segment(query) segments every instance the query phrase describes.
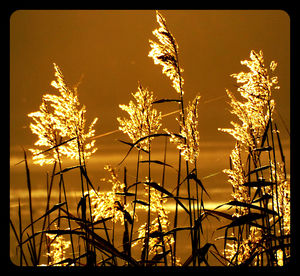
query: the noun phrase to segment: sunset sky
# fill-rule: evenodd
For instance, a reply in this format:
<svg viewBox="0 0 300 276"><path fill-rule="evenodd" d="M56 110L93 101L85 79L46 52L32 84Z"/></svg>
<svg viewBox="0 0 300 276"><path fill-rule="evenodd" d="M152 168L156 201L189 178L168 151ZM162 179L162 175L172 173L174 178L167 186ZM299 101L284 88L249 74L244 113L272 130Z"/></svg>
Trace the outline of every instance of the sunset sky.
<svg viewBox="0 0 300 276"><path fill-rule="evenodd" d="M91 160L89 171L97 186L103 175L103 166L109 163L115 165L122 160L129 148L117 141L130 139L118 131L119 123L116 118L128 115L119 108L120 104L128 104L138 87L138 83L154 93L157 100L178 98L178 95L171 85L171 81L161 73L161 66L155 65L148 55L150 50L149 39L157 40L151 32L158 27L156 20L155 10L17 10L10 16L10 170L11 208L15 208L18 197L23 197L21 190L26 188L24 165L15 166L23 157L23 148L29 150L37 139L31 132L29 127L31 120L26 115L38 110L44 94L57 94L57 90L50 85L54 78L53 62L58 65L71 88L78 83L79 102L86 106L88 125L96 117L100 118L95 127L95 136L113 132L96 140L97 152ZM288 14L281 10L160 10L179 46L179 57L180 67L184 69L184 98L185 104L194 99L196 95L200 95L199 110L199 130L200 136L199 175L210 193L217 193L212 197L214 201L229 200L231 187L221 170L228 168L229 155L235 143L231 136L217 129L231 127L230 120L238 121L230 112L226 88L235 94L237 87L236 80L229 75L249 70L246 66L241 65L240 60L249 59L250 50L263 51L266 67L273 59L279 64L274 74L278 76L280 89L274 91L273 97L276 103L276 112L274 116L280 132L289 169L290 121L290 19ZM45 169L30 163L34 181L38 187L45 184ZM155 106L163 115L179 109L177 103L163 103ZM167 126L170 130L177 130L176 114L164 118L162 129Z"/></svg>
<svg viewBox="0 0 300 276"><path fill-rule="evenodd" d="M23 159L22 147L26 149L32 148L37 137L30 132L28 114L38 110L41 103L42 95L49 93L56 95L57 91L49 84L55 79L53 65L54 61L61 69L66 81L71 87L80 82L78 89L80 103L85 105L87 110L86 116L89 124L95 117L99 118L95 128L97 135L117 130L119 125L116 117L123 117L127 114L119 108L119 104L128 104L132 97L131 93L137 92L138 83L152 91L157 99L174 98L178 96L169 79L161 73L161 67L154 64L148 54L150 50L149 39L157 40L151 32L158 27L154 10L18 10L11 15L10 24L10 129L11 181L16 177L15 171L20 172L19 177L24 177L24 166L13 166ZM290 22L288 14L280 10L233 10L161 10L161 14L165 17L169 29L176 39L179 46L179 57L180 65L183 69L185 105L196 96L200 94L199 113L200 151L199 162L201 177L219 172L220 180L211 179L211 186L216 188L219 182L226 188L226 176L220 172L228 166L228 158L235 142L231 136L217 129L230 127L230 120L237 120L229 111L228 100L225 89L236 92L236 80L229 75L249 69L239 64L241 60L249 59L250 50L263 51L266 67L273 59L279 63L275 72L279 79L280 90L274 90L277 111L275 118L281 132L288 160L289 156L290 92ZM102 176L103 166L108 163L118 164L129 149L116 140L120 139L127 140L130 138L119 132L96 139L98 150L90 162L94 162L97 169L97 179ZM157 104L156 108L164 114L178 110L177 103ZM177 130L176 114L164 118L163 128ZM33 165L32 170L39 170L44 174L38 165ZM19 179L12 186L18 187Z"/></svg>
<svg viewBox="0 0 300 276"><path fill-rule="evenodd" d="M137 90L138 81L154 93L157 99L177 97L169 79L161 74L161 68L155 65L148 55L150 48L148 39L156 40L151 32L157 27L154 10L17 10L10 17L10 101L11 147L31 145L34 138L30 132L28 113L38 110L43 94L56 92L50 85L54 77L53 61L60 67L66 80L71 86L81 81L79 88L79 101L87 107L87 117L91 120L95 117L99 118L96 128L96 133L101 134L118 128L116 117L125 115L117 105L128 103L131 98L131 93ZM217 131L217 127L227 127L232 117L228 111L227 96L224 89L235 91L235 80L229 75L248 69L239 62L248 58L251 50L263 50L266 65L273 60L278 61L277 73L281 89L274 94L278 110L288 127L290 122L290 23L288 14L279 10L230 11L214 10L161 10L162 15L166 18L168 26L179 44L179 57L185 81L184 87L186 102L198 94L202 96L199 108L201 141L218 141L231 138ZM170 104L161 106L163 114L178 108Z"/></svg>

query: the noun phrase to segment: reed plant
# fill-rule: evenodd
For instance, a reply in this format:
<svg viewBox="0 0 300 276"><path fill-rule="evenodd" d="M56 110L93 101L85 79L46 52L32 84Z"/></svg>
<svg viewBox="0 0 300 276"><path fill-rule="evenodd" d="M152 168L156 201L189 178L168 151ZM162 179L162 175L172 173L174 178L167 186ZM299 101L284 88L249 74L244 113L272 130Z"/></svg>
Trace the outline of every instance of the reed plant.
<svg viewBox="0 0 300 276"><path fill-rule="evenodd" d="M233 220L225 227L224 246L224 255L229 265L249 265L258 266L262 265L273 266L284 265L289 263L291 242L290 231L290 184L286 172L286 165L280 138L280 134L274 118L275 102L272 96L274 89L279 89L278 78L273 74L278 64L273 60L268 68L266 67L262 51L258 52L251 50L250 55L250 60L241 61L241 64L247 66L249 71L232 75L240 85L236 90L243 101L238 100L231 92L227 90L230 101L231 111L239 120L240 124L236 122L231 122L233 128L219 129L233 136L236 142L230 157L230 169L224 170L228 177L233 190L232 194L233 200L224 204L234 207Z"/></svg>
<svg viewBox="0 0 300 276"><path fill-rule="evenodd" d="M205 198L210 197L199 175L200 135L198 129L198 110L201 96L196 96L193 101L186 103L183 88L183 70L179 64L179 48L175 38L168 28L164 17L156 11L156 19L159 27L152 32L158 41L149 41L151 49L149 53L155 64L162 66L162 73L171 80L174 95L166 99L157 99L154 93L140 84L128 105L123 104L119 106L127 115L118 119L119 129L127 139L118 139L128 151L115 168L108 163L104 168L109 177L101 179L112 188L107 192L90 181L87 169L87 160L98 150L95 146L96 137L94 128L97 118L86 129L85 106L80 106L77 87L71 88L67 85L60 68L54 63L55 80L50 84L59 91L58 95L44 94L39 111L28 114L33 121L30 126L32 132L38 136L37 149L30 149L34 163L41 165L53 165L52 174L47 177L47 199L44 215L33 218L30 171L27 154L24 149L24 156L30 212L30 223L23 228L20 202L18 210L18 228L10 219L10 225L17 242L20 266L210 266L211 257L221 265L280 265L288 263L290 257L289 194L289 184L287 179L283 152L277 127L272 117L276 105L271 98L271 87L277 84L277 77L269 77L268 72L264 67L262 53L251 52L251 60L242 62L252 71L233 75L242 86L237 89L246 102L240 102L227 90L233 112L243 124L232 123L234 129L221 129L235 137L236 144L230 157L230 169L225 170L233 189L233 200L224 204L234 207L234 214L205 208ZM223 252L216 247L213 240L208 240L203 230L209 216L216 218L223 217L231 222L222 227L217 230L225 229ZM71 210L65 175L70 171L78 171L81 198L76 205L78 210ZM163 114L158 108L169 103L178 105L177 130L161 129L163 118L169 114ZM130 181L125 163L128 155L136 155L135 177ZM56 204L51 205L51 193L58 183L59 199ZM153 148L159 144L164 145L160 160L154 157ZM176 165L167 162L170 150L177 151ZM72 167L63 167L65 159L77 160ZM161 179L153 174L153 166L161 167ZM168 202L176 204L174 214L167 207ZM168 178L167 170L175 175L175 181ZM280 150L280 162L275 147L276 141ZM271 71L275 71L276 63L271 62ZM180 244L179 238L185 238L185 245ZM41 228L37 228L39 222L43 222ZM183 254L184 249L188 251L187 255Z"/></svg>

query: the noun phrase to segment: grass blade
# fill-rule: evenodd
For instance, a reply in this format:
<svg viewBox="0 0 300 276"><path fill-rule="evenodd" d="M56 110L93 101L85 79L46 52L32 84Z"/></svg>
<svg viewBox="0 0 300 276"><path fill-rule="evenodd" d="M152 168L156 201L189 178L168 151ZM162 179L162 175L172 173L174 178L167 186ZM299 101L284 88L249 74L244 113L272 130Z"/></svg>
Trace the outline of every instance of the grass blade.
<svg viewBox="0 0 300 276"><path fill-rule="evenodd" d="M76 165L76 166L69 167L62 170L54 174L54 175L58 175L66 172L72 170L76 168L81 167L80 165Z"/></svg>
<svg viewBox="0 0 300 276"><path fill-rule="evenodd" d="M269 127L271 122L271 118L270 118L267 125L264 133L262 138L261 145L261 149L264 145L264 143L267 137Z"/></svg>
<svg viewBox="0 0 300 276"><path fill-rule="evenodd" d="M161 100L157 100L152 103L155 104L169 102L174 102L181 103L182 101L178 99L159 99Z"/></svg>
<svg viewBox="0 0 300 276"><path fill-rule="evenodd" d="M160 133L156 134L151 134L146 136L139 139L134 143L132 143L124 142L129 145L130 145L130 149L129 150L125 156L122 160L118 165L121 165L125 160L133 148L136 146L142 141L149 138L160 137L170 137L171 135L167 133ZM184 139L185 138L178 134L172 134L180 138Z"/></svg>
<svg viewBox="0 0 300 276"><path fill-rule="evenodd" d="M246 208L258 210L263 212L275 215L279 215L278 214L276 211L265 208L251 204L234 200L223 204L221 205L229 205L233 206L246 207Z"/></svg>
<svg viewBox="0 0 300 276"><path fill-rule="evenodd" d="M191 179L195 181L203 190L207 195L210 199L210 197L209 194L208 194L203 185L200 179L198 178L197 177L195 173L193 172L191 172L187 177L187 179Z"/></svg>
<svg viewBox="0 0 300 276"><path fill-rule="evenodd" d="M140 163L153 163L165 166L167 166L174 169L174 167L168 164L158 160L142 160L144 161L140 161Z"/></svg>
<svg viewBox="0 0 300 276"><path fill-rule="evenodd" d="M60 146L69 142L77 138L78 137L74 137L66 141L62 142L57 145L54 146L50 148L40 152L34 155L36 156L52 150L59 147Z"/></svg>
<svg viewBox="0 0 300 276"><path fill-rule="evenodd" d="M204 209L204 212L214 215L216 215L227 219L232 221L236 218L232 217L232 215L219 211L214 210ZM216 209L222 206L223 205L221 205L216 208Z"/></svg>
<svg viewBox="0 0 300 276"><path fill-rule="evenodd" d="M32 224L36 223L38 221L47 216L58 209L65 204L67 203L65 202L63 202L55 205L49 210L44 214L34 221L27 226L23 229L22 234L30 227L32 226Z"/></svg>
<svg viewBox="0 0 300 276"><path fill-rule="evenodd" d="M242 185L244 186L251 187L261 188L259 187L271 186L276 185L276 183L267 181L251 181L250 182L246 182Z"/></svg>
<svg viewBox="0 0 300 276"><path fill-rule="evenodd" d="M24 156L26 172L27 187L28 191L29 199L30 217L31 227L32 236L34 237L35 235L34 231L33 218L32 201L31 192L31 183L29 166L28 165L26 152L24 149ZM34 261L33 265L35 266L37 263L37 259L35 242L35 238L33 238L32 252L33 254L32 256Z"/></svg>
<svg viewBox="0 0 300 276"><path fill-rule="evenodd" d="M88 239L88 242L94 242L94 246L100 250L103 250L110 253L114 256L122 259L135 266L138 266L138 263L131 257L119 251L109 242L105 240L94 232L88 229L86 229L89 235L90 234L93 238L93 240L85 236L83 236L84 239Z"/></svg>
<svg viewBox="0 0 300 276"><path fill-rule="evenodd" d="M271 151L273 148L270 146L266 146L268 147L255 148L254 151L260 152L265 151Z"/></svg>
<svg viewBox="0 0 300 276"><path fill-rule="evenodd" d="M161 192L167 195L175 200L190 216L190 212L187 209L181 202L178 198L175 197L172 193L168 191L157 183L155 182L144 182L144 183Z"/></svg>
<svg viewBox="0 0 300 276"><path fill-rule="evenodd" d="M183 265L184 266L188 266L196 257L200 257L199 259L200 261L199 266L200 264L200 263L205 262L207 263L205 258L207 254L210 247L212 246L216 249L215 245L210 243L206 243L202 248L198 249L193 253L189 256Z"/></svg>
<svg viewBox="0 0 300 276"><path fill-rule="evenodd" d="M265 165L267 166L263 166L253 169L255 170L250 171L247 175L244 176L246 177L252 174L256 173L260 171L265 170L271 167L269 166L271 165Z"/></svg>
<svg viewBox="0 0 300 276"><path fill-rule="evenodd" d="M235 218L234 219L230 224L217 228L217 230L219 230L225 228L227 229L232 227L241 226L245 224L247 224L255 226L261 228L266 228L263 226L253 222L254 221L265 217L266 215L267 214L251 213L249 214L248 214Z"/></svg>

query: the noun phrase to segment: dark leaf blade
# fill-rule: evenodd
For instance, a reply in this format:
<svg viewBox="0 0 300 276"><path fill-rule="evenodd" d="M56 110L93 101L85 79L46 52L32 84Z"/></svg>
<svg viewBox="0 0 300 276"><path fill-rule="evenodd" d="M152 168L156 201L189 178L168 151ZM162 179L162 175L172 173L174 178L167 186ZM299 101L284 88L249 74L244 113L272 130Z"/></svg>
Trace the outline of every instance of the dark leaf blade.
<svg viewBox="0 0 300 276"><path fill-rule="evenodd" d="M173 168L174 168L174 167L164 162L157 160L144 160L142 161L138 161L141 163L152 163L161 165L166 166Z"/></svg>
<svg viewBox="0 0 300 276"><path fill-rule="evenodd" d="M249 181L251 182L246 182L242 185L244 186L251 187L256 187L256 188L260 187L271 186L276 185L276 183L267 181Z"/></svg>
<svg viewBox="0 0 300 276"><path fill-rule="evenodd" d="M30 220L31 226L31 232L33 237L33 241L32 248L34 264L38 263L37 262L37 258L35 242L35 234L33 222L33 213L32 204L31 183L30 172L27 159L26 151L24 149L24 155L26 174L27 186L29 201ZM31 246L31 242L30 240L30 244Z"/></svg>
<svg viewBox="0 0 300 276"><path fill-rule="evenodd" d="M200 184L200 186L207 195L210 199L210 197L209 194L208 194L203 185L201 181L196 175L196 174L192 172L192 173L189 174L187 178L190 179L194 180L199 186Z"/></svg>
<svg viewBox="0 0 300 276"><path fill-rule="evenodd" d="M32 235L30 236L28 235L27 239L21 242L22 245L28 242L31 242L35 237L36 236L40 234L46 233L50 234L54 234L58 236L67 234L78 235L84 235L85 233L86 232L76 230L64 229L54 229L52 230L45 230L36 232Z"/></svg>
<svg viewBox="0 0 300 276"><path fill-rule="evenodd" d="M275 122L275 127L277 138L278 143L280 151L281 159L284 164L285 164L285 157L284 155L282 146L280 138L279 131L278 131L276 123Z"/></svg>
<svg viewBox="0 0 300 276"><path fill-rule="evenodd" d="M82 174L85 178L89 186L91 187L98 197L99 197L99 196L96 190L90 180L87 174L86 169L82 166L80 166L80 170ZM89 192L88 190L88 194L89 196Z"/></svg>
<svg viewBox="0 0 300 276"><path fill-rule="evenodd" d="M181 103L181 100L175 99L159 99L161 100L157 100L152 103L155 104L169 102L174 102Z"/></svg>
<svg viewBox="0 0 300 276"><path fill-rule="evenodd" d="M68 167L54 174L55 175L63 174L64 173L71 170L81 167L80 165L75 165L77 166Z"/></svg>
<svg viewBox="0 0 300 276"><path fill-rule="evenodd" d="M130 249L131 247L129 241L129 235L127 221L124 222L125 229L123 235L123 250L126 255L130 255Z"/></svg>
<svg viewBox="0 0 300 276"><path fill-rule="evenodd" d="M215 245L210 243L206 243L202 248L196 250L196 252L195 252L189 256L183 265L183 266L187 266L192 262L194 258L199 257L200 263L204 261L205 261L205 257L207 254L210 247L213 246L215 249Z"/></svg>
<svg viewBox="0 0 300 276"><path fill-rule="evenodd" d="M266 200L272 199L273 197L271 195L267 194L264 195L252 201L252 203L255 203L260 202Z"/></svg>
<svg viewBox="0 0 300 276"><path fill-rule="evenodd" d="M11 220L10 218L9 220L10 226L11 226L16 239L18 243L19 244L20 244L20 240L18 236L15 228L12 221Z"/></svg>
<svg viewBox="0 0 300 276"><path fill-rule="evenodd" d="M233 220L232 221L236 218L232 217L232 215L219 211L214 210L204 209L204 212L215 215L225 218L229 220ZM220 207L219 205L217 208ZM224 204L220 205L223 206L223 205Z"/></svg>
<svg viewBox="0 0 300 276"><path fill-rule="evenodd" d="M118 141L124 144L128 145L133 148L134 147L134 143L127 142L122 140L118 139ZM144 151L146 153L150 153L148 151L141 148L137 148L140 150Z"/></svg>
<svg viewBox="0 0 300 276"><path fill-rule="evenodd" d="M172 250L168 250L166 251L161 253L157 253L151 260L150 266L155 264L159 262L168 255L171 251Z"/></svg>
<svg viewBox="0 0 300 276"><path fill-rule="evenodd" d="M121 196L135 196L135 193L125 192L117 192L114 194Z"/></svg>
<svg viewBox="0 0 300 276"><path fill-rule="evenodd" d="M62 142L57 145L54 146L50 148L40 152L34 155L36 156L47 152L57 148L60 146L65 144L77 138L78 137L74 137L66 141Z"/></svg>
<svg viewBox="0 0 300 276"><path fill-rule="evenodd" d="M80 207L81 210L81 214L82 220L84 220L85 222L86 218L86 196L85 196L81 197L81 198L77 206L77 214Z"/></svg>
<svg viewBox="0 0 300 276"><path fill-rule="evenodd" d="M217 230L224 229L222 228L226 228L226 229L247 224L259 227L260 228L264 228L263 226L258 224L252 221L254 221L263 218L267 215L265 214L253 213L249 213L251 214L248 214L235 218L234 219L230 224L217 228Z"/></svg>
<svg viewBox="0 0 300 276"><path fill-rule="evenodd" d="M165 236L170 234L174 234L175 232L187 230L191 230L194 228L190 227L178 227L174 228L168 231L163 234Z"/></svg>
<svg viewBox="0 0 300 276"><path fill-rule="evenodd" d="M42 231L38 232L40 233L56 234L58 236L68 234L83 235L86 233L83 231L74 230L66 229L54 229L52 230L51 229Z"/></svg>
<svg viewBox="0 0 300 276"><path fill-rule="evenodd" d="M265 141L267 137L268 130L271 122L271 118L270 118L267 125L264 133L262 138L261 145L261 149L264 145Z"/></svg>
<svg viewBox="0 0 300 276"><path fill-rule="evenodd" d="M155 134L151 134L146 136L139 139L134 143L132 143L124 142L129 145L130 145L130 148L125 156L122 160L118 165L121 165L127 157L133 148L138 145L138 144L144 140L149 138L160 137L171 137L171 135L167 133L159 133ZM177 134L173 134L173 135L182 139L184 138L181 135Z"/></svg>
<svg viewBox="0 0 300 276"><path fill-rule="evenodd" d="M90 242L92 242L95 247L101 250L103 250L107 252L112 254L112 255L120 258L124 260L133 265L137 266L138 264L133 258L123 253L118 250L109 242L105 240L93 231L89 229L87 229L87 232L91 235L93 239L91 239L85 236L82 237Z"/></svg>
<svg viewBox="0 0 300 276"><path fill-rule="evenodd" d="M182 202L175 197L174 196L171 192L168 191L157 183L155 182L144 182L144 183L161 192L167 195L175 200L189 215L190 213L187 209L182 203Z"/></svg>
<svg viewBox="0 0 300 276"><path fill-rule="evenodd" d="M131 216L128 211L124 209L123 211L124 217L127 222L132 225L133 223L133 218L132 220Z"/></svg>
<svg viewBox="0 0 300 276"><path fill-rule="evenodd" d="M141 200L134 200L131 202L136 203L146 206L149 206L149 203L145 202Z"/></svg>
<svg viewBox="0 0 300 276"><path fill-rule="evenodd" d="M246 175L245 174L246 177L252 174L256 173L260 171L265 170L270 168L270 165L265 165L267 166L262 166L255 169L251 171Z"/></svg>
<svg viewBox="0 0 300 276"><path fill-rule="evenodd" d="M234 200L235 201L231 201L224 204L228 205L241 207L245 207L246 208L258 210L264 212L275 215L279 215L278 214L276 211L265 208L251 204L247 203Z"/></svg>
<svg viewBox="0 0 300 276"><path fill-rule="evenodd" d="M254 151L260 152L267 151L271 151L273 148L270 146L266 146L268 147L255 148Z"/></svg>
<svg viewBox="0 0 300 276"><path fill-rule="evenodd" d="M53 207L44 214L34 221L32 222L33 224L45 217L47 216L58 209L65 204L66 204L66 202L62 202L62 203L55 204ZM23 229L22 234L30 227L31 227L32 224L31 223Z"/></svg>

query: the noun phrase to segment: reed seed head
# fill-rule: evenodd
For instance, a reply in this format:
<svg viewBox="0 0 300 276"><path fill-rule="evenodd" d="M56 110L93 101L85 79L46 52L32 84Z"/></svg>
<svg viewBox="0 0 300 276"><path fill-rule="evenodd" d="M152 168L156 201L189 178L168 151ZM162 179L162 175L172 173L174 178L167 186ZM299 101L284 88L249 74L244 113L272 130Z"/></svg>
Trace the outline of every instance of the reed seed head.
<svg viewBox="0 0 300 276"><path fill-rule="evenodd" d="M267 69L264 64L263 54L261 50L258 54L253 49L250 53L250 60L244 60L240 63L247 66L250 72L242 72L230 75L236 79L237 83L242 84L237 89L244 101L242 102L237 100L230 91L227 90L228 97L230 98L231 113L237 116L241 123L231 122L231 123L234 128L221 128L220 130L230 134L246 148L254 149L258 146L264 133L268 123L272 118L273 112L275 107L275 103L273 99L271 99L273 86L278 84L278 80L277 76L271 77ZM270 65L270 70L272 74L277 66L276 62L272 61ZM279 89L279 86L275 86L274 89Z"/></svg>
<svg viewBox="0 0 300 276"><path fill-rule="evenodd" d="M201 96L196 96L194 100L188 104L187 109L186 116L184 121L178 121L181 130L180 134L181 138L177 136L165 129L166 132L171 135L170 142L175 144L180 151L181 149L181 154L185 160L193 164L199 156L200 148L200 137L198 129L198 104Z"/></svg>
<svg viewBox="0 0 300 276"><path fill-rule="evenodd" d="M92 216L94 221L98 220L112 217L112 222L116 223L116 222L120 221L124 225L124 211L129 209L129 204L122 204L122 197L117 194L124 191L125 184L120 181L117 174L115 170L112 166L108 165L103 168L110 173L110 179L103 179L112 185L111 191L107 192L96 192L92 189L84 194L89 194L92 210Z"/></svg>
<svg viewBox="0 0 300 276"><path fill-rule="evenodd" d="M233 189L232 197L237 201L246 203L250 203L251 199L248 192L248 188L247 187L243 185L246 181L244 174L244 170L241 157L241 149L239 143L236 143L236 144L230 155L231 165L232 168L223 170L223 172L227 174L229 179L228 178L228 182L232 185ZM238 217L242 215L244 215L248 213L248 209L244 207L240 207L235 209L235 213L232 215Z"/></svg>
<svg viewBox="0 0 300 276"><path fill-rule="evenodd" d="M80 104L78 98L77 87L70 89L66 84L59 67L54 63L55 74L56 80L51 81L51 85L58 90L60 94L58 95L49 94L43 95L42 104L39 111L28 114L28 116L32 118L34 122L30 124L31 131L38 136L38 140L34 145L48 149L55 147L55 150L49 151L45 154L39 154L44 150L36 149L29 149L34 154L33 158L34 162L41 165L53 163L62 157L67 157L73 159L88 159L97 149L95 146L95 140L91 140L95 132L94 127L98 119L99 118L95 118L86 131L86 120L85 116L86 110L85 106L80 107ZM62 145L60 144L73 138L76 138Z"/></svg>
<svg viewBox="0 0 300 276"><path fill-rule="evenodd" d="M153 33L159 41L159 43L149 40L150 44L151 50L148 55L149 57L153 58L154 63L162 66L162 72L172 81L172 85L175 90L179 93L183 93L182 88L184 81L180 73L184 71L179 67L178 56L178 45L173 35L169 31L167 27L165 18L157 11L156 14L157 23L159 24L159 28L154 30Z"/></svg>
<svg viewBox="0 0 300 276"><path fill-rule="evenodd" d="M132 94L136 102L130 101L128 106L126 105L119 105L120 108L125 111L129 114L130 119L124 118L125 119L117 118L118 122L119 120L120 125L119 129L129 136L133 143L137 141L141 138L157 133L161 125L161 121L162 117L160 112L153 108L154 97L152 92L146 89L139 85L137 92ZM141 141L138 146L145 150L149 150L149 142L153 139L152 137Z"/></svg>
<svg viewBox="0 0 300 276"><path fill-rule="evenodd" d="M65 236L59 235L46 233L46 237L49 239L50 243L50 247L51 249L49 253L46 255L50 257L50 261L49 265L58 266L64 266L68 264L56 264L66 259L66 250L70 247L71 243L71 241L66 241L64 237Z"/></svg>

